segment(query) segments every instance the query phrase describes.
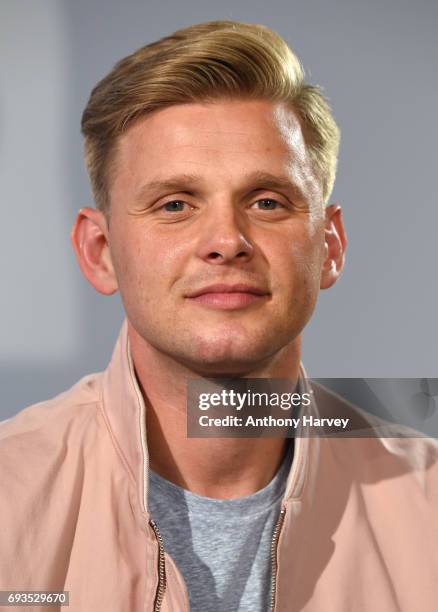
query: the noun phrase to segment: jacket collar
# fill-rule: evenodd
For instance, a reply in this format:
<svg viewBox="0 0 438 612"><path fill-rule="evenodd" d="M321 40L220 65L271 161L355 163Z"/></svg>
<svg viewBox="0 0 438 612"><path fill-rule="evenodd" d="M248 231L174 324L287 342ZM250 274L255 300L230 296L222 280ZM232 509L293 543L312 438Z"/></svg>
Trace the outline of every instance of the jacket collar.
<svg viewBox="0 0 438 612"><path fill-rule="evenodd" d="M112 435L118 450L135 484L141 511L147 513L147 495L149 460L146 443L145 414L145 404L135 374L129 344L127 320L125 318L109 364L103 375L103 410L106 415Z"/></svg>
<svg viewBox="0 0 438 612"><path fill-rule="evenodd" d="M130 474L137 491L138 501L142 513L148 513L148 479L149 461L146 432L146 408L135 373L130 351L127 321L125 320L122 326L109 364L103 375L103 408L117 449ZM293 460L287 481L284 502L300 499L308 474L310 457L317 457L319 442L318 437L310 437L302 435L295 439ZM313 397L304 369L301 365L300 383L303 391L309 392L311 397ZM313 400L307 410L314 415L318 414L316 404Z"/></svg>

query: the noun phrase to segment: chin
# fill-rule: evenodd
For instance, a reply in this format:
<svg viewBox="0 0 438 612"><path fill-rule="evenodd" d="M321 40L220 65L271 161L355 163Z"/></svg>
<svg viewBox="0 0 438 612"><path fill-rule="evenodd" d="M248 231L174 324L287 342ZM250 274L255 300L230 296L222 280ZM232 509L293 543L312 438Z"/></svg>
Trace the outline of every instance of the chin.
<svg viewBox="0 0 438 612"><path fill-rule="evenodd" d="M200 376L205 377L219 378L238 377L243 377L251 373L260 363L259 361L252 362L247 360L231 358L210 358L210 360L196 361L187 361L187 366L194 372Z"/></svg>
<svg viewBox="0 0 438 612"><path fill-rule="evenodd" d="M193 339L191 355L187 360L191 362L191 367L198 372L216 376L225 375L235 375L244 374L263 364L270 356L285 344L284 342L267 341L267 337L253 337L243 337L238 334L232 334L226 337L208 337Z"/></svg>

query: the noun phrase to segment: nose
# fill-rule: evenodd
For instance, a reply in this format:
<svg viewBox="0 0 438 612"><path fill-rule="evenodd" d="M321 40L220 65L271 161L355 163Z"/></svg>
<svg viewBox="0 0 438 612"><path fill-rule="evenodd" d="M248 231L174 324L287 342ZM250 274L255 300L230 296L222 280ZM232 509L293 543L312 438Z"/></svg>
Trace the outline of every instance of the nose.
<svg viewBox="0 0 438 612"><path fill-rule="evenodd" d="M226 264L234 261L243 263L248 261L253 257L254 248L248 236L248 229L244 221L236 210L229 206L218 206L214 213L206 213L207 218L203 226L198 246L198 256L208 263L215 264Z"/></svg>

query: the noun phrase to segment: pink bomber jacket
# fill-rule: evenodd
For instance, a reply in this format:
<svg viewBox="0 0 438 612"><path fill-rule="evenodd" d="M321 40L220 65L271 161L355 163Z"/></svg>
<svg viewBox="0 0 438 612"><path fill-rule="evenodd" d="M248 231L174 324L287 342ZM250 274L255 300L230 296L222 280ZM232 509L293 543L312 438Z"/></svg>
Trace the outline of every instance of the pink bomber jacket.
<svg viewBox="0 0 438 612"><path fill-rule="evenodd" d="M181 573L161 545L159 529L148 514L148 456L145 426L145 405L134 374L125 321L106 372L86 376L67 391L50 400L31 406L0 425L0 591L69 591L69 607L1 607L4 611L41 610L68 610L72 612L188 612L188 595ZM272 540L272 611L281 612L434 612L438 609L438 447L435 440L417 437L368 437L358 438L300 437L295 440L295 452L278 521ZM338 397L322 388L316 389L312 409L316 415L326 404L346 412L352 409Z"/></svg>

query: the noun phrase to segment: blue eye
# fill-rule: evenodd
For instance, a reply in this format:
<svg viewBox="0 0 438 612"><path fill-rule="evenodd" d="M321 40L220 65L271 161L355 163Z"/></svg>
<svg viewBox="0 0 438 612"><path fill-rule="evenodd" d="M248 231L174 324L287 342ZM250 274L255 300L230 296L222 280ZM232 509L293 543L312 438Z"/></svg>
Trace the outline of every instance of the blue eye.
<svg viewBox="0 0 438 612"><path fill-rule="evenodd" d="M182 212L185 204L186 203L181 201L175 200L176 201L171 201L163 205L164 209L170 212Z"/></svg>
<svg viewBox="0 0 438 612"><path fill-rule="evenodd" d="M257 207L261 210L274 210L280 206L279 202L269 198L264 198L254 203L257 205L262 205Z"/></svg>

